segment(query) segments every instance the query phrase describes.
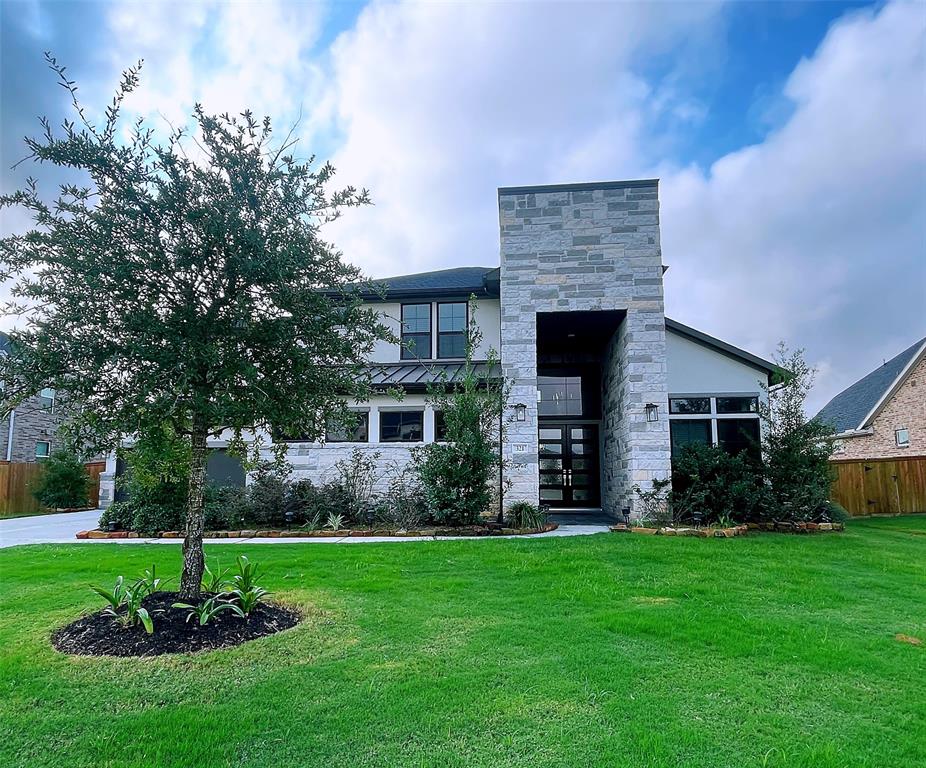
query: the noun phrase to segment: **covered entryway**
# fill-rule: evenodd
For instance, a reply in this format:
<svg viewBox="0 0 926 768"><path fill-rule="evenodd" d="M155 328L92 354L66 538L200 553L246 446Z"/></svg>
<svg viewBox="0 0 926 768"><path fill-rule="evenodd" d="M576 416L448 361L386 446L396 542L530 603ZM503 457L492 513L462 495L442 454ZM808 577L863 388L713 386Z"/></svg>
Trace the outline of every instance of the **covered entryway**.
<svg viewBox="0 0 926 768"><path fill-rule="evenodd" d="M602 504L602 370L608 345L624 317L622 311L577 311L538 313L537 368L538 418L539 501L553 511L586 512L593 514L599 512Z"/></svg>

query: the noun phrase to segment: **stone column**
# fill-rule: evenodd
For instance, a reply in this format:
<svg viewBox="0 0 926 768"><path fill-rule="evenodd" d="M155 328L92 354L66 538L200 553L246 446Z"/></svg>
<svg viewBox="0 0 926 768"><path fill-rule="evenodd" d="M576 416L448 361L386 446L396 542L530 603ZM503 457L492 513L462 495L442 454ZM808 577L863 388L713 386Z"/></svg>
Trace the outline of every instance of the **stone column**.
<svg viewBox="0 0 926 768"><path fill-rule="evenodd" d="M507 502L522 499L537 502L539 491L536 382L537 372L537 312L624 310L625 318L609 344L603 371L603 507L613 515L630 504L634 482L646 488L654 478L670 475L667 405L666 356L661 252L659 239L658 181L650 180L499 189L501 260L501 356L504 374L512 383L508 414L513 417L515 404L527 406L524 422L510 421L503 456L509 461ZM651 402L659 406L660 420L646 422L645 405Z"/></svg>

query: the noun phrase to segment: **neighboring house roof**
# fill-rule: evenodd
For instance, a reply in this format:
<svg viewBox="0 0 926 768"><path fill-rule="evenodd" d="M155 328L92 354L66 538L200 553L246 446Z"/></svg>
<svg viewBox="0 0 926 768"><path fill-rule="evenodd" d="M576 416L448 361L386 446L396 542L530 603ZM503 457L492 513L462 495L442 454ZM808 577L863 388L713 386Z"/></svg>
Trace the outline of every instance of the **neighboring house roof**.
<svg viewBox="0 0 926 768"><path fill-rule="evenodd" d="M0 354L6 354L10 352L11 346L11 340L9 336L4 332L0 331Z"/></svg>
<svg viewBox="0 0 926 768"><path fill-rule="evenodd" d="M902 383L909 372L926 352L926 338L923 338L831 399L815 417L831 425L840 433L865 429Z"/></svg>
<svg viewBox="0 0 926 768"><path fill-rule="evenodd" d="M408 391L425 391L428 385L443 382L452 383L463 375L464 363L458 362L417 363L409 361L405 363L374 364L370 366L373 373L372 384L375 388L387 389L391 387L399 387ZM482 379L498 379L501 375L500 365L491 366L486 361L477 361L472 364L476 374Z"/></svg>

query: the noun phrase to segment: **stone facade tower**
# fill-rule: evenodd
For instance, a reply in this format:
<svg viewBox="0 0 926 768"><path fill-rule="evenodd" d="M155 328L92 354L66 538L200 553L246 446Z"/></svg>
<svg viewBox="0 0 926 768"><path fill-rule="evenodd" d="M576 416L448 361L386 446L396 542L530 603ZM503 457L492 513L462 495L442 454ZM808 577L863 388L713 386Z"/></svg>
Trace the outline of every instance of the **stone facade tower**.
<svg viewBox="0 0 926 768"><path fill-rule="evenodd" d="M653 479L670 476L670 448L667 411L666 344L657 180L639 180L499 189L500 242L501 356L504 373L512 384L508 405L508 431L504 453L508 463L506 500L540 501L542 444L537 434L545 419L538 395L538 376L544 376L545 328L562 329L561 337L579 346L592 335L602 336L595 356L599 373L594 384L599 393L600 499L602 510L613 515L632 505L632 485L648 486ZM511 416L520 410L522 419Z"/></svg>

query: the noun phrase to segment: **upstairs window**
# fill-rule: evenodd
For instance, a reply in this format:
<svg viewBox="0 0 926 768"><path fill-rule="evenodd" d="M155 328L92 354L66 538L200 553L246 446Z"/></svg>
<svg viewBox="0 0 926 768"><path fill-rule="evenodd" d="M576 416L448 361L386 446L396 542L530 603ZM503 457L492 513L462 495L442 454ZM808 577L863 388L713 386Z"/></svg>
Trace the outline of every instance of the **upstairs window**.
<svg viewBox="0 0 926 768"><path fill-rule="evenodd" d="M906 428L901 428L896 430L895 431L895 442L898 447L909 447L910 443L909 434L909 430Z"/></svg>
<svg viewBox="0 0 926 768"><path fill-rule="evenodd" d="M403 304L401 308L401 359L429 359L431 355L431 304Z"/></svg>
<svg viewBox="0 0 926 768"><path fill-rule="evenodd" d="M53 413L55 408L56 390L52 388L43 388L40 392L38 396L41 407Z"/></svg>
<svg viewBox="0 0 926 768"><path fill-rule="evenodd" d="M438 303L438 358L464 358L466 354L466 338L467 306L466 302Z"/></svg>
<svg viewBox="0 0 926 768"><path fill-rule="evenodd" d="M37 459L47 459L50 455L50 441L40 441L36 443L35 455Z"/></svg>

